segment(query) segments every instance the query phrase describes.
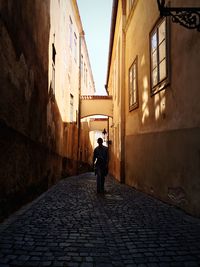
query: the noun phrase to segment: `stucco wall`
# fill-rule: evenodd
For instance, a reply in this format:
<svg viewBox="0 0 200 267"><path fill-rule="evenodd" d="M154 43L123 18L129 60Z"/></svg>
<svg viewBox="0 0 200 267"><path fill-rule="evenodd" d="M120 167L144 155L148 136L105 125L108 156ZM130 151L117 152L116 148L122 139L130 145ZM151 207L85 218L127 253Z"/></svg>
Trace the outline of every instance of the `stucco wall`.
<svg viewBox="0 0 200 267"><path fill-rule="evenodd" d="M25 1L21 0L17 1L12 0L8 1L0 0L0 7L0 82L1 86L0 95L0 191L0 218L4 215L8 214L21 205L31 199L45 190L59 179L74 169L71 169L69 164L66 164L67 159L63 149L63 140L66 140L67 136L63 123L62 114L62 110L60 107L59 97L53 97L49 89L48 76L49 64L51 64L51 55L49 56L49 44L52 45L50 40L51 8L51 2L47 0L41 1ZM56 9L55 13L60 11Z"/></svg>
<svg viewBox="0 0 200 267"><path fill-rule="evenodd" d="M41 3L35 1L30 2L18 1L17 5L15 1L1 1L0 4L1 9L0 26L1 33L0 40L1 51L0 56L1 65L0 78L1 82L0 113L1 118L7 124L34 139L45 141L46 135L46 114L44 107L47 101L48 73L48 43L50 22L49 21L49 1L44 1ZM36 106L39 101L41 103Z"/></svg>
<svg viewBox="0 0 200 267"><path fill-rule="evenodd" d="M61 173L63 162L63 158L45 145L39 142L32 140L29 136L25 136L15 129L9 127L0 121L0 149L1 153L0 158L0 220L27 202L30 201L46 190L55 183L61 177Z"/></svg>
<svg viewBox="0 0 200 267"><path fill-rule="evenodd" d="M81 95L94 95L95 91L95 86L92 72L90 62L86 42L84 34L81 39L81 58L82 56L81 63L82 64L81 71ZM87 71L85 74L85 79L84 76L84 71L86 71L87 70ZM86 70L84 70L84 65L85 63L85 68ZM86 76L87 74L87 78Z"/></svg>
<svg viewBox="0 0 200 267"><path fill-rule="evenodd" d="M141 0L137 5L127 29L126 36L126 125L126 135L142 132L161 131L172 129L187 128L200 126L200 107L196 98L199 94L198 85L199 78L198 71L198 65L200 54L199 50L200 42L200 37L197 31L185 29L178 24L170 23L170 45L169 49L170 53L170 74L171 78L169 86L164 90L153 96L150 95L150 64L149 41L149 35L159 17L156 1L150 0L148 8L146 8L145 1ZM138 56L138 79L139 101L139 108L130 112L129 113L128 96L129 89L128 82L128 71L136 56ZM138 23L141 27L137 27ZM143 13L142 17L139 15Z"/></svg>
<svg viewBox="0 0 200 267"><path fill-rule="evenodd" d="M122 23L123 19L122 12L122 4L120 0L118 4L118 9L115 28L115 32L114 36L112 53L111 60L109 78L108 83L108 87L109 95L112 95L113 99L113 104L112 108L113 118L111 123L109 124L110 126L109 133L110 131L110 139L112 143L109 147L109 173L114 176L117 180L121 181L121 124L122 116L121 111L122 113L121 104L121 90L123 90L122 83L123 83L122 72Z"/></svg>
<svg viewBox="0 0 200 267"><path fill-rule="evenodd" d="M155 196L163 200L178 206L193 214L198 216L200 215L199 204L199 197L200 185L199 181L200 173L200 156L199 152L200 144L199 136L200 132L200 128L195 128L191 129L181 129L179 130L131 135L126 137L126 163L125 167L126 171L126 183Z"/></svg>
<svg viewBox="0 0 200 267"><path fill-rule="evenodd" d="M78 165L77 161L80 143L83 151L83 161L86 162L86 150L88 146L86 142L89 137L89 129L80 130L78 122L79 96L80 89L79 78L79 34L83 31L80 18L75 0L71 1L47 0L40 1L36 0L31 1L17 0L0 0L0 82L1 86L0 95L0 209L0 220L3 210L4 215L41 193L62 177L76 173ZM70 103L70 94L74 95L73 116L71 116ZM72 23L72 46L70 49L70 16ZM77 58L75 56L75 47L74 38L75 34L77 38L76 50ZM55 70L55 85L53 88L53 65ZM88 68L92 80L92 71ZM89 57L86 62L89 64ZM77 141L80 135L80 142Z"/></svg>
<svg viewBox="0 0 200 267"><path fill-rule="evenodd" d="M200 113L199 99L200 95L199 90L199 85L200 81L198 67L200 59L200 36L198 32L194 30L189 30L177 24L170 23L170 45L169 49L170 57L170 73L171 77L169 86L155 95L151 96L150 91L150 65L149 42L149 35L159 17L156 1L150 0L147 7L145 0L139 0L126 29L126 99L125 103L126 107L126 141L125 145L126 157L125 169L126 173L126 182L131 185L146 192L151 193L157 197L181 207L191 213L200 216L200 200L199 193L200 189L199 156L200 145L199 141ZM139 101L139 108L129 112L128 103L128 70L136 56L138 57L138 79ZM190 1L190 5L196 4L200 1ZM184 1L176 1L177 4L184 5Z"/></svg>

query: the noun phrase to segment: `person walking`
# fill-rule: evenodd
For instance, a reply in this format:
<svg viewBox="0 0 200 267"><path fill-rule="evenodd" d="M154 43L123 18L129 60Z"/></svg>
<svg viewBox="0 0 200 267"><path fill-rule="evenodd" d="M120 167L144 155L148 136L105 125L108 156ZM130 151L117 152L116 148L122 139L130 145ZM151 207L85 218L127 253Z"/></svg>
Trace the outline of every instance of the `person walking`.
<svg viewBox="0 0 200 267"><path fill-rule="evenodd" d="M107 175L108 171L108 149L107 147L103 145L103 139L99 137L97 141L98 145L94 150L93 159L93 164L95 171L95 175L97 175L97 193L102 193L104 192L104 188L105 176Z"/></svg>

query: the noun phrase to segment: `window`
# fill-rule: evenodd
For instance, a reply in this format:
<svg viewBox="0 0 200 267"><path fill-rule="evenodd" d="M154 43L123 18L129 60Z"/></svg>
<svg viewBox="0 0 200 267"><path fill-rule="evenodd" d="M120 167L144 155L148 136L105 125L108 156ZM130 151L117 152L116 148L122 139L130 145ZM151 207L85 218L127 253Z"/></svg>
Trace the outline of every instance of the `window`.
<svg viewBox="0 0 200 267"><path fill-rule="evenodd" d="M71 17L70 18L69 26L70 34L70 48L72 51L72 41L73 35L72 37L73 32L72 31L73 25Z"/></svg>
<svg viewBox="0 0 200 267"><path fill-rule="evenodd" d="M81 76L83 76L83 55L81 55Z"/></svg>
<svg viewBox="0 0 200 267"><path fill-rule="evenodd" d="M137 56L129 70L129 109L130 111L138 107L139 103L138 100L138 91L137 74Z"/></svg>
<svg viewBox="0 0 200 267"><path fill-rule="evenodd" d="M84 84L86 81L86 64L84 62Z"/></svg>
<svg viewBox="0 0 200 267"><path fill-rule="evenodd" d="M56 45L52 44L52 76L51 87L53 95L55 95L55 69L56 55L56 51L55 46Z"/></svg>
<svg viewBox="0 0 200 267"><path fill-rule="evenodd" d="M86 67L86 88L88 85L88 71Z"/></svg>
<svg viewBox="0 0 200 267"><path fill-rule="evenodd" d="M77 63L77 37L75 31L74 33L74 58Z"/></svg>
<svg viewBox="0 0 200 267"><path fill-rule="evenodd" d="M73 118L74 106L74 97L71 93L70 96L70 122L73 122Z"/></svg>
<svg viewBox="0 0 200 267"><path fill-rule="evenodd" d="M52 46L52 59L55 66L56 52L55 46L53 43Z"/></svg>
<svg viewBox="0 0 200 267"><path fill-rule="evenodd" d="M153 94L165 88L165 87L169 81L168 80L168 62L169 56L167 52L168 51L167 34L167 22L166 18L165 18L157 24L155 28L153 30L150 36L150 41L151 63L151 93Z"/></svg>

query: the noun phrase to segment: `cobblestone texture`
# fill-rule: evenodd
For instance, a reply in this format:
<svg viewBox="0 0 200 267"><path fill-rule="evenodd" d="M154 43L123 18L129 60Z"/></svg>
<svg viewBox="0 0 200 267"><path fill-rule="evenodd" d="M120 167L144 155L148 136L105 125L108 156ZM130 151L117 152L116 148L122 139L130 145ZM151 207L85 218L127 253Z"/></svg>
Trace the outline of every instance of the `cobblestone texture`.
<svg viewBox="0 0 200 267"><path fill-rule="evenodd" d="M96 182L93 174L88 173L77 177L70 177L61 181L40 197L14 214L10 218L0 225L0 267L17 266L79 266L83 267L138 266L158 267L171 266L200 266L200 219L195 219L172 207L165 204L130 187L121 184L108 177L105 185L107 192L101 195L96 195Z"/></svg>

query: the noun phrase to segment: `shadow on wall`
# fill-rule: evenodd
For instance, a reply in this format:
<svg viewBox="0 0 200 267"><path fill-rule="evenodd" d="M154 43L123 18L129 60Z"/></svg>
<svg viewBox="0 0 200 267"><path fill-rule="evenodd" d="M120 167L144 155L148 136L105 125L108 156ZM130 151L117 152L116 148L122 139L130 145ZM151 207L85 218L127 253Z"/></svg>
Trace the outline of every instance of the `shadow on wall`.
<svg viewBox="0 0 200 267"><path fill-rule="evenodd" d="M54 152L50 150L46 141L47 126L46 111L46 107L48 100L48 46L50 25L49 10L49 1L45 0L42 4L36 1L8 1L0 0L0 7L0 81L1 86L0 95L0 183L0 220L47 189L49 185L53 183L56 175L52 175L50 168L57 170L55 166L59 165L59 156ZM38 14L38 7L40 11Z"/></svg>
<svg viewBox="0 0 200 267"><path fill-rule="evenodd" d="M62 121L58 106L48 87L49 42L50 26L50 0L37 1L11 0L12 1L0 0L0 82L1 86L0 95L0 204L0 221L22 205L28 202L46 190L62 177L71 174L75 171L76 162L68 158L69 154L65 153L63 146L68 140L67 132L72 131ZM47 108L51 115L50 124L47 118ZM72 134L76 136L76 125L72 125L73 130ZM74 145L73 150L77 148Z"/></svg>
<svg viewBox="0 0 200 267"><path fill-rule="evenodd" d="M50 61L49 56L50 18L50 0L39 1L35 0L31 1L17 0L0 0L0 82L1 86L0 95L0 207L0 221L4 218L24 204L30 201L50 187L63 177L76 174L78 164L77 160L78 138L78 131L76 122L72 123L63 123L58 105L52 91L48 86L48 74ZM87 162L85 153L82 165L83 167L81 171L86 170ZM84 129L84 147L86 143L87 129Z"/></svg>
<svg viewBox="0 0 200 267"><path fill-rule="evenodd" d="M86 122L81 122L81 127L80 140L80 144L79 161L79 165L78 169L79 173L85 173L83 172L93 171L93 166L92 168L93 162L93 148L90 137L89 132L90 132L89 123L88 121L84 121Z"/></svg>
<svg viewBox="0 0 200 267"><path fill-rule="evenodd" d="M62 159L59 155L48 149L45 145L31 139L12 128L8 127L4 122L0 122L1 131L0 132L0 145L1 149L0 162L0 204L0 220L20 206L31 200L46 190L53 184L55 183L59 176L62 165Z"/></svg>
<svg viewBox="0 0 200 267"><path fill-rule="evenodd" d="M191 214L199 216L200 212L199 205L199 158L198 151L200 146L199 139L199 104L196 100L198 95L198 75L196 71L198 62L198 50L194 56L195 44L199 42L199 34L185 29L178 25L171 26L171 43L176 45L171 46L170 55L170 66L169 77L160 84L160 90L151 95L151 86L149 76L146 70L148 63L143 54L140 66L140 70L141 76L139 80L140 84L139 98L140 102L139 109L132 112L131 128L134 128L129 136L126 136L126 181L128 184L184 209ZM188 43L193 45L188 54L187 46ZM187 62L191 62L189 70ZM180 38L184 39L184 42L179 41ZM195 39L195 43L191 42ZM179 52L181 50L181 57Z"/></svg>
<svg viewBox="0 0 200 267"><path fill-rule="evenodd" d="M142 86L141 107L141 127L145 129L146 127L148 128L153 123L155 123L155 127L161 127L160 123L162 123L162 121L166 119L166 105L167 97L164 90L163 90L151 97L150 96L150 82L148 79L148 75L144 75L142 79ZM144 64L145 60L145 56L143 55L141 62L141 68ZM166 90L169 90L169 86L168 88Z"/></svg>

